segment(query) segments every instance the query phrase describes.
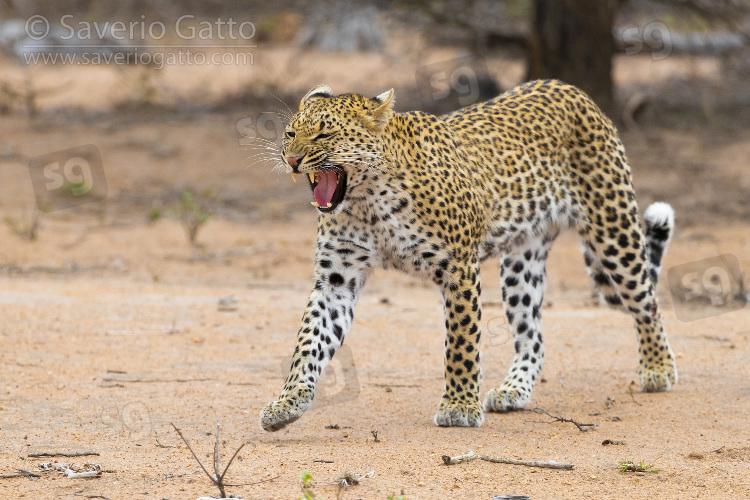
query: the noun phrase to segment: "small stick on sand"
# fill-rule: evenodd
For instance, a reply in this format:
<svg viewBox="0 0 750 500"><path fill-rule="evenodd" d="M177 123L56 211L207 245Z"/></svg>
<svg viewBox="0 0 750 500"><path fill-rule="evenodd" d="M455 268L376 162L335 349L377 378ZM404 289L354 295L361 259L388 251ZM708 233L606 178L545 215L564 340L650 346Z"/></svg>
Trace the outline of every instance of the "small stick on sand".
<svg viewBox="0 0 750 500"><path fill-rule="evenodd" d="M474 460L478 458L489 462L534 467L569 470L572 470L574 466L572 463L561 463L553 461L544 462L542 461L532 461L520 460L482 455L477 456L474 451L470 451L466 454L453 457L443 454L442 459L445 465L453 465Z"/></svg>
<svg viewBox="0 0 750 500"><path fill-rule="evenodd" d="M574 468L574 464L570 463L561 463L553 461L549 461L545 462L541 461L530 461L510 459L508 458L496 457L485 455L480 455L479 458L486 461L497 463L535 467L557 469L571 470Z"/></svg>
<svg viewBox="0 0 750 500"><path fill-rule="evenodd" d="M72 457L95 456L100 456L100 452L86 451L79 452L49 452L31 453L27 455L32 458L53 457L66 457L70 458Z"/></svg>
<svg viewBox="0 0 750 500"><path fill-rule="evenodd" d="M452 457L445 455L442 456L442 459L445 465L453 465L465 462L471 461L477 458L477 456L474 451L470 451L463 455Z"/></svg>
<svg viewBox="0 0 750 500"><path fill-rule="evenodd" d="M553 422L557 422L570 423L574 424L581 432L586 432L595 429L599 425L595 423L591 424L580 423L572 419L562 417L558 415L553 415L543 408L542 408L537 405L537 407L528 411L535 413L542 414L542 413L553 419Z"/></svg>
<svg viewBox="0 0 750 500"><path fill-rule="evenodd" d="M38 478L42 476L32 471L20 469L16 469L18 473L0 475L0 479L6 479L22 477L33 477Z"/></svg>

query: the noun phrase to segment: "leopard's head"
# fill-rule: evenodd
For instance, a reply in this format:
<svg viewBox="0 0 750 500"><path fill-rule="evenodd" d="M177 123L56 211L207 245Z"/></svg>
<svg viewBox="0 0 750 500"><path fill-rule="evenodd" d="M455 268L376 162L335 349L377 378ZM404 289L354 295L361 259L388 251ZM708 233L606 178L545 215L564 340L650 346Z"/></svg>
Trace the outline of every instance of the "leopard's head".
<svg viewBox="0 0 750 500"><path fill-rule="evenodd" d="M368 178L377 174L382 162L382 146L379 139L393 115L394 93L392 89L374 98L368 98L355 94L333 95L329 86L319 85L307 93L301 100L299 110L285 129L282 145L282 161L291 175L302 174L308 179L313 192L313 204L321 213L331 212L346 199L348 191Z"/></svg>

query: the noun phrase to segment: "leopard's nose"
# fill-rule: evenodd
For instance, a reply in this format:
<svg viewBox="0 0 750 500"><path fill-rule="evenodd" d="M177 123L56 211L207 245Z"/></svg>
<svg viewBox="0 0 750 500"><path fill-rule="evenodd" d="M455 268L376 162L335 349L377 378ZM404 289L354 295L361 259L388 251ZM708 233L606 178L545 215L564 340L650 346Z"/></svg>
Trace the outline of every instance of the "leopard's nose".
<svg viewBox="0 0 750 500"><path fill-rule="evenodd" d="M289 164L293 169L296 174L297 172L297 168L301 162L304 157L304 155L299 156L287 157L286 159Z"/></svg>

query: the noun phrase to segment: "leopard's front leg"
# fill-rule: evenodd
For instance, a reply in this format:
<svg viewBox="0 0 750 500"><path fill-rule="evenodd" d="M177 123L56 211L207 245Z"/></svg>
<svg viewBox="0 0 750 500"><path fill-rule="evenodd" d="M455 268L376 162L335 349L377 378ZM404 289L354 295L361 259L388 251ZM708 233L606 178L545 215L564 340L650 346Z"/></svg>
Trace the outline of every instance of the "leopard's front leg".
<svg viewBox="0 0 750 500"><path fill-rule="evenodd" d="M265 406L260 413L260 425L263 430L275 431L298 419L311 407L320 375L342 343L351 326L359 291L364 284L371 269L370 256L361 247L345 242L328 241L319 237L314 276L315 280L298 334L290 371L279 399Z"/></svg>
<svg viewBox="0 0 750 500"><path fill-rule="evenodd" d="M445 355L445 391L434 419L437 426L481 426L484 418L479 400L479 393L481 382L480 353L479 347L480 335L479 327L481 319L479 266L475 263L451 272L451 278L443 284L443 297L446 320Z"/></svg>

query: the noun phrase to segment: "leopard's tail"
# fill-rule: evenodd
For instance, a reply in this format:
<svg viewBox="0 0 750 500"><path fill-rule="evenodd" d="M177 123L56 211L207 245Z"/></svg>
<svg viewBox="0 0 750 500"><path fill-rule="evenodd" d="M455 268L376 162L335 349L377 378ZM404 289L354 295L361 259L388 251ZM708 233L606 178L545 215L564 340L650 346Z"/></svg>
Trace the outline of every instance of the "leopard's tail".
<svg viewBox="0 0 750 500"><path fill-rule="evenodd" d="M647 260L649 265L650 273L650 277L655 288L661 268L663 256L667 249L674 231L674 210L669 204L662 202L656 202L649 206L644 213Z"/></svg>

